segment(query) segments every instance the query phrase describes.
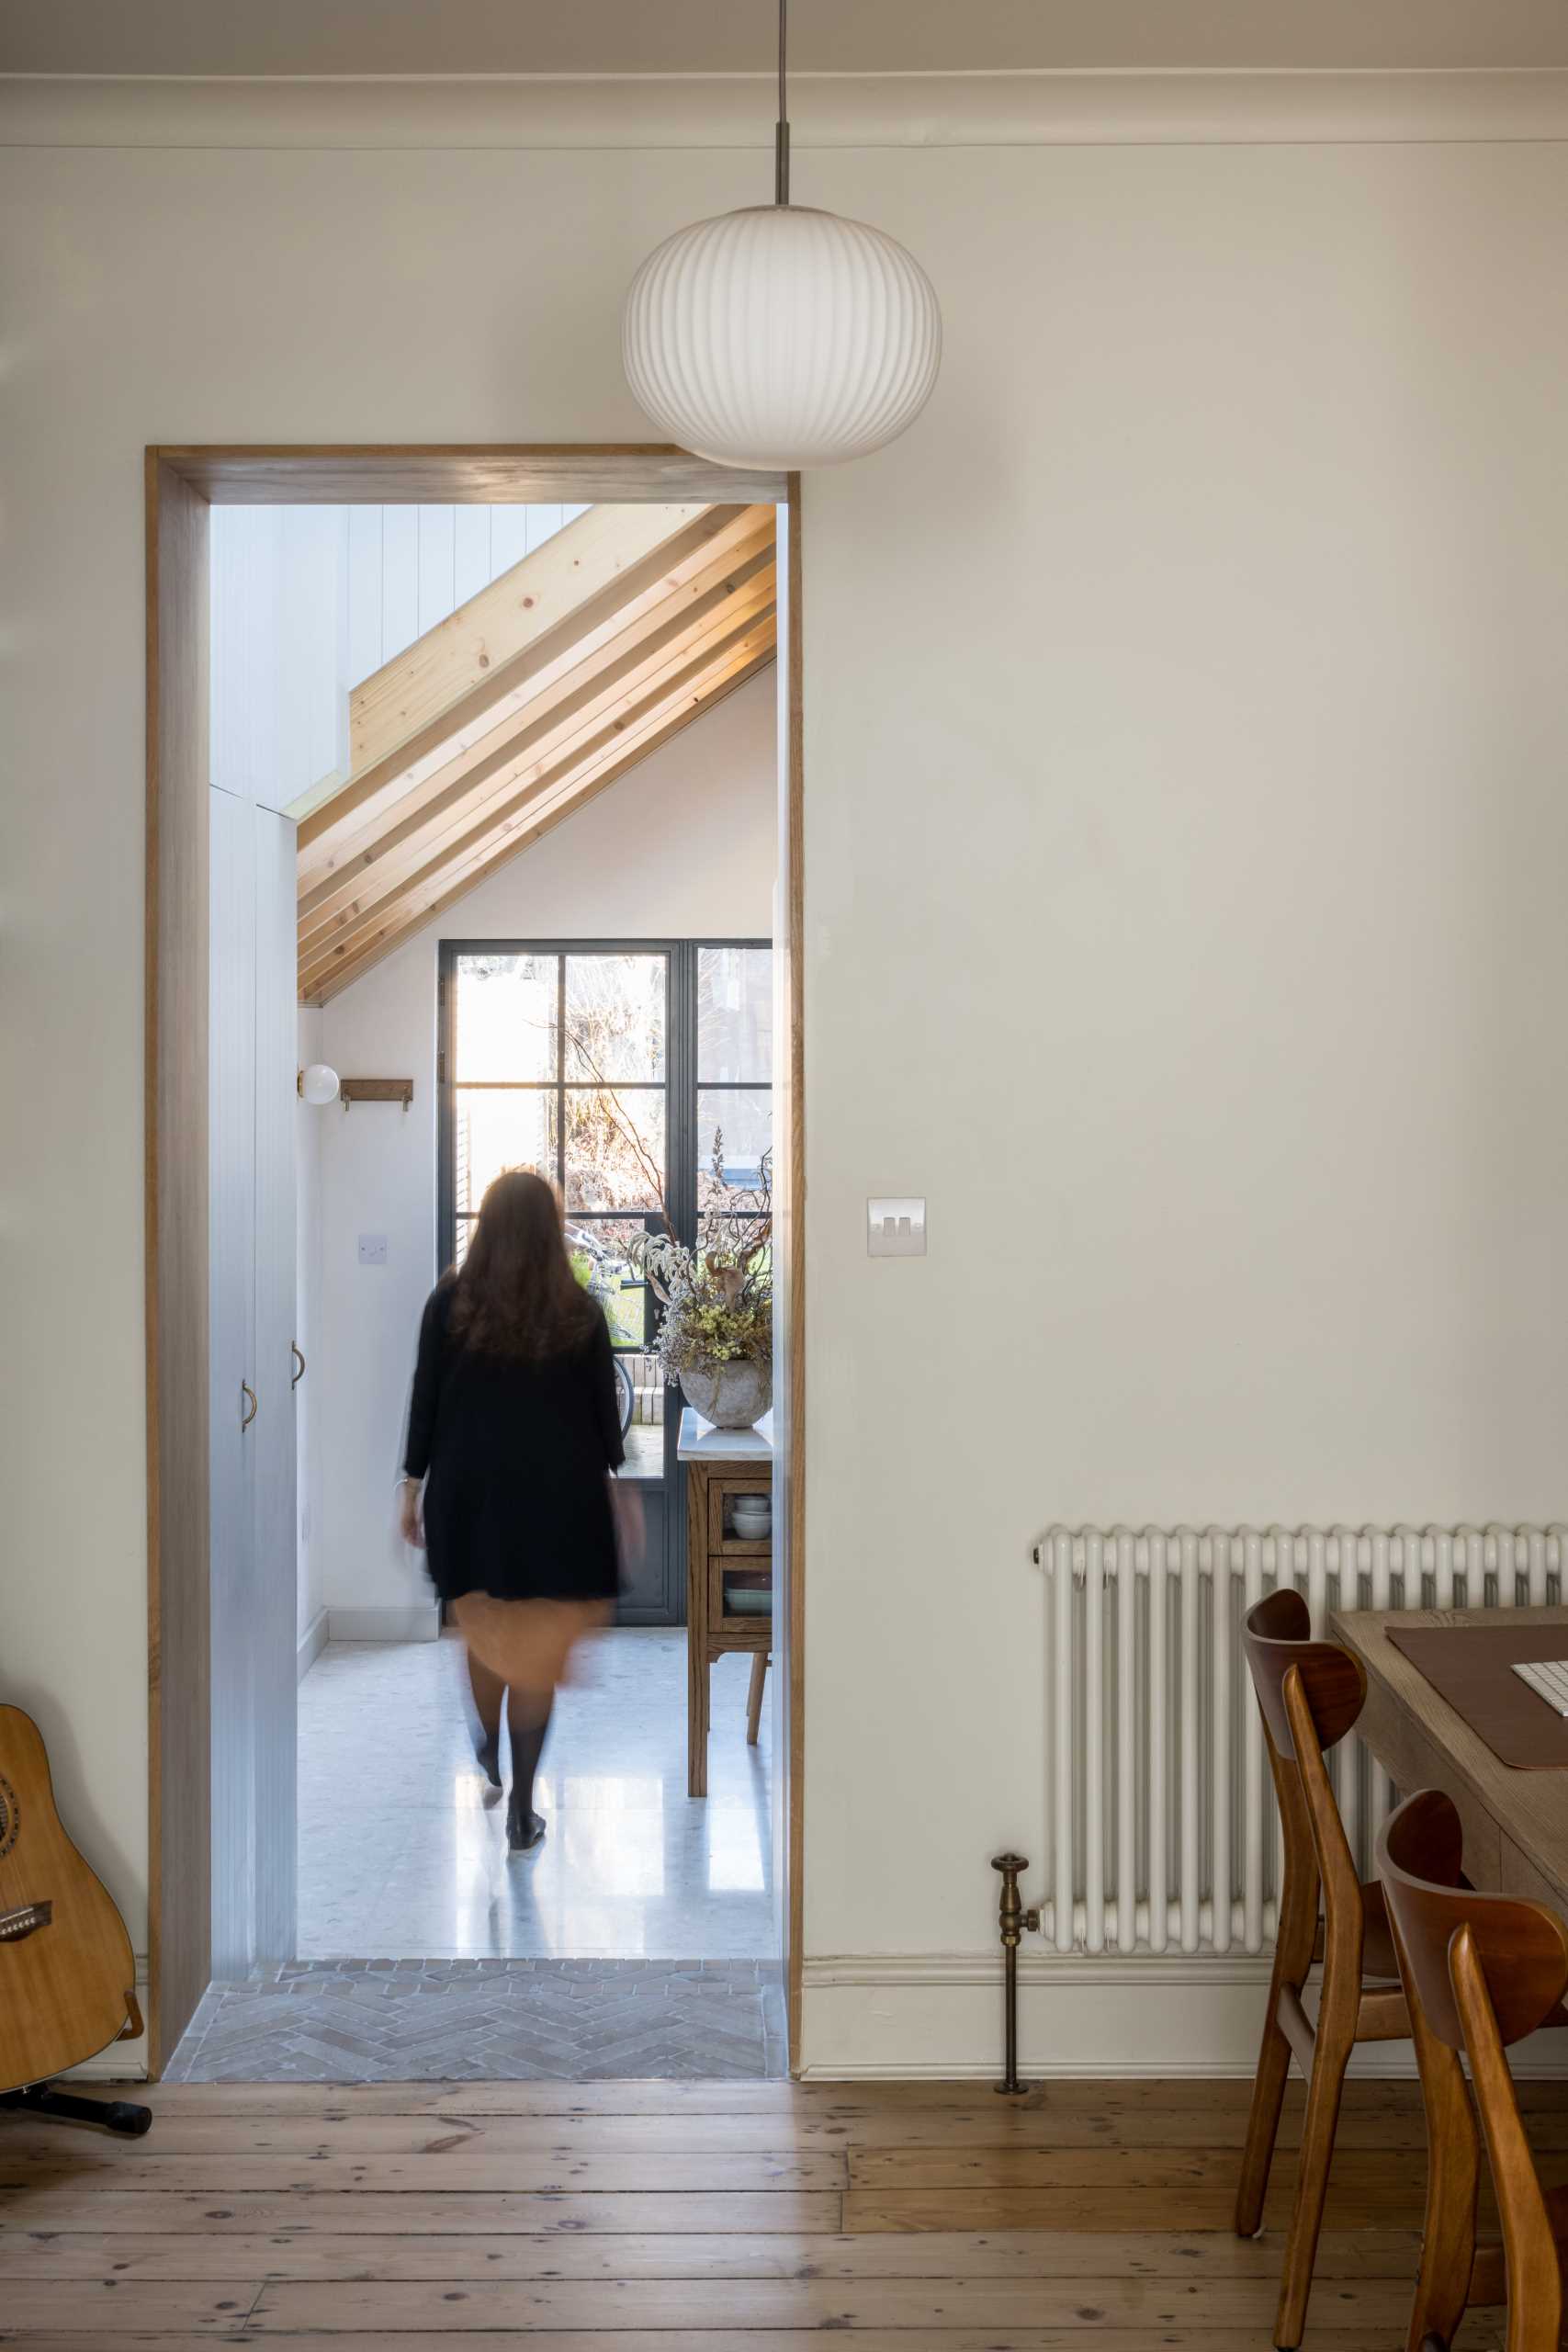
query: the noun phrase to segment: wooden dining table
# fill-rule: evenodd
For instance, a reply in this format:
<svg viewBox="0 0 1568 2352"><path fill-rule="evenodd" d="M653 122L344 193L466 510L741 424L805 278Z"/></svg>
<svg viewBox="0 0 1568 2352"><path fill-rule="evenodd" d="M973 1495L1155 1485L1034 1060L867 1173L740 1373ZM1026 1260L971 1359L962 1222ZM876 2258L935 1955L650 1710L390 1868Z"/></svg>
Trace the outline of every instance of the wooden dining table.
<svg viewBox="0 0 1568 2352"><path fill-rule="evenodd" d="M1356 1731L1403 1796L1431 1786L1443 1790L1456 1804L1462 1824L1464 1871L1473 1886L1539 1900L1568 1914L1568 1769L1520 1770L1506 1764L1390 1638L1390 1628L1472 1627L1495 1634L1501 1625L1562 1629L1561 1657L1568 1658L1568 1608L1532 1607L1503 1613L1495 1610L1333 1612L1329 1620L1330 1637L1356 1654L1366 1672L1368 1699ZM1520 1684L1520 1708L1543 1704Z"/></svg>

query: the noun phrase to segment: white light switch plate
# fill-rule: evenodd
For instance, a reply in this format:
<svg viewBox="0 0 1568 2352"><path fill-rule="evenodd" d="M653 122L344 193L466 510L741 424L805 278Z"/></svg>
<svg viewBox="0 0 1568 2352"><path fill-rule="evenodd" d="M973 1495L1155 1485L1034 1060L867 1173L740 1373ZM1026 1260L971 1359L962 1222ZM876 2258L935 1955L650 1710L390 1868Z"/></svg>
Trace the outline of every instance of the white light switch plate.
<svg viewBox="0 0 1568 2352"><path fill-rule="evenodd" d="M911 1257L926 1255L926 1200L922 1197L874 1197L867 1200L867 1253L874 1257Z"/></svg>
<svg viewBox="0 0 1568 2352"><path fill-rule="evenodd" d="M361 1265L377 1266L386 1265L388 1261L388 1237L384 1234L363 1234L358 1237L358 1261Z"/></svg>

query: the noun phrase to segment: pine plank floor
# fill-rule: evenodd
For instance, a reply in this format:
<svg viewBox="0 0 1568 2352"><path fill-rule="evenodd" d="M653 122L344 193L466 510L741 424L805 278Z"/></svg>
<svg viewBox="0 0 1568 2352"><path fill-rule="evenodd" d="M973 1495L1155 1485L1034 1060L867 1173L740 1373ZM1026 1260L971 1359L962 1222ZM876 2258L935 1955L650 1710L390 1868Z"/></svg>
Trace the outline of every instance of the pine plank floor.
<svg viewBox="0 0 1568 2352"><path fill-rule="evenodd" d="M1299 2086L1290 2098L1264 2236L1237 2242L1227 2222L1248 2085L1186 2081L1053 2084L1012 2103L973 2083L843 2086L731 2082L166 2085L151 2090L154 2131L136 2143L0 2116L0 2342L124 2352L282 2339L305 2352L350 2342L425 2352L507 2336L537 2352L798 2352L825 2332L846 2334L860 2352L1247 2352L1268 2345L1301 2115ZM1349 2086L1306 2352L1400 2352L1407 2316L1426 2163L1415 2087L1369 2082ZM1521 2086L1546 2176L1568 2179L1568 2084ZM1502 2335L1484 2319L1467 2324L1464 2352L1491 2352Z"/></svg>

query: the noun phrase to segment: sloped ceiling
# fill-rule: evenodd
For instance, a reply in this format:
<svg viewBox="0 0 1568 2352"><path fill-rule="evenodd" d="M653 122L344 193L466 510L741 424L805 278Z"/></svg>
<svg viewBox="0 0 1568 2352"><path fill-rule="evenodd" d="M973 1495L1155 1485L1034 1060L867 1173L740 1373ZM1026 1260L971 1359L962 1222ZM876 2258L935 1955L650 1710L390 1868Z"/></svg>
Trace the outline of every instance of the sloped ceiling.
<svg viewBox="0 0 1568 2352"><path fill-rule="evenodd" d="M351 697L349 780L301 819L299 829L299 990L301 1002L325 1003L487 876L624 775L773 658L775 646L775 523L772 505L593 506L358 686Z"/></svg>

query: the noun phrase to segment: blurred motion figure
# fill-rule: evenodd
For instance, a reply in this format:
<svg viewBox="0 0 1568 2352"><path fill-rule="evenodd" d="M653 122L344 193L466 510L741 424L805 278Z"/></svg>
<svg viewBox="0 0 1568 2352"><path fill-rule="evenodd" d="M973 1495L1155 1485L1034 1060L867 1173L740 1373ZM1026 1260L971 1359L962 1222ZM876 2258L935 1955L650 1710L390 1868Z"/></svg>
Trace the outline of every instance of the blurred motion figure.
<svg viewBox="0 0 1568 2352"><path fill-rule="evenodd" d="M431 1577L463 1636L477 1723L476 1751L492 1788L501 1789L501 1722L505 1712L512 1756L507 1840L513 1854L536 1849L547 1828L532 1800L557 1686L567 1675L574 1644L612 1619L618 1588L618 1535L633 1552L642 1544L640 1497L614 1477L625 1461L614 1352L603 1308L578 1283L568 1254L561 1212L554 1189L533 1170L502 1173L487 1188L461 1270L447 1271L430 1295L422 1318L398 1508L404 1539L425 1549Z"/></svg>

